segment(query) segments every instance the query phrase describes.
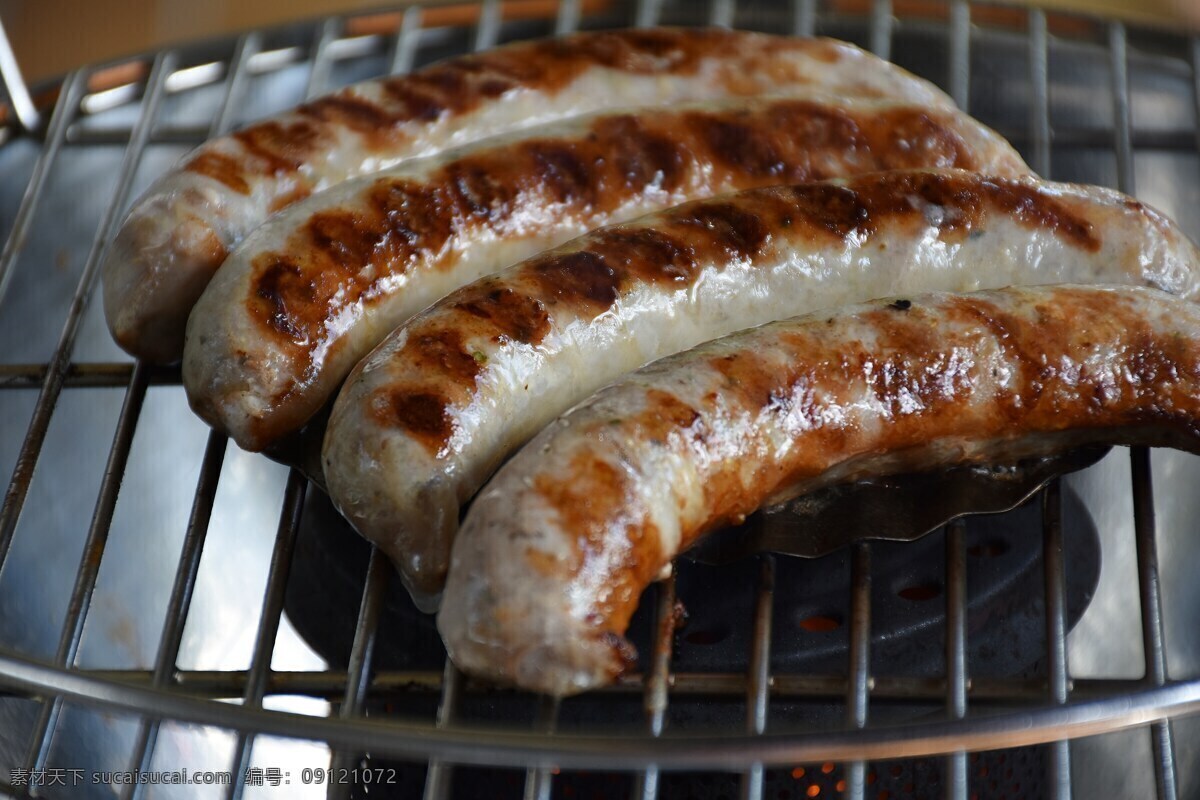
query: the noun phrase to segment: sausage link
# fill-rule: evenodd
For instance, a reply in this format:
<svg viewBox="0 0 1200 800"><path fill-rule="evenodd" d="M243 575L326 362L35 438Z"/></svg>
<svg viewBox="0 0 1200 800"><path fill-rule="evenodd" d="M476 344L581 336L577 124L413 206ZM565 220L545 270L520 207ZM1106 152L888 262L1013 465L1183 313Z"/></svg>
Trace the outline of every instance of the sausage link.
<svg viewBox="0 0 1200 800"><path fill-rule="evenodd" d="M1030 171L1002 138L961 112L878 100L845 99L816 94L798 98L738 101L649 112L625 112L578 119L540 130L538 136L494 139L435 158L410 161L383 173L345 182L281 212L251 234L227 260L199 300L189 322L182 377L194 410L246 449L261 451L296 431L323 407L356 363L398 325L454 289L589 230L691 200L737 190L907 167L957 167L1013 177Z"/></svg>
<svg viewBox="0 0 1200 800"><path fill-rule="evenodd" d="M440 62L413 74L357 84L203 145L150 187L133 208L104 263L104 302L108 324L118 344L139 358L165 362L180 359L188 313L222 261L237 243L272 214L301 199L347 179L386 168L408 158L430 155L486 137L612 107L669 105L686 100L710 100L823 86L839 94L890 97L947 109L952 103L930 84L849 45L827 40L803 40L721 29L666 29L592 32L521 43Z"/></svg>
<svg viewBox="0 0 1200 800"><path fill-rule="evenodd" d="M1200 307L1149 288L1063 286L1009 289L979 294L911 296L769 324L664 359L607 387L548 427L506 464L473 503L457 541L438 625L453 661L466 672L561 696L606 684L627 667L635 653L623 636L640 595L672 558L709 531L741 520L753 511L839 482L965 464L1039 456L1087 443L1167 445L1200 453Z"/></svg>
<svg viewBox="0 0 1200 800"><path fill-rule="evenodd" d="M351 373L334 407L323 447L323 466L331 497L357 529L391 555L418 601L431 608L443 583L460 510L506 457L557 415L606 383L650 361L743 328L813 310L904 292L966 291L1017 284L1104 283L1154 286L1194 300L1200 293L1200 254L1169 220L1131 198L1100 188L986 177L955 170L881 172L846 180L759 189L682 205L628 224L601 229L450 294L393 333Z"/></svg>

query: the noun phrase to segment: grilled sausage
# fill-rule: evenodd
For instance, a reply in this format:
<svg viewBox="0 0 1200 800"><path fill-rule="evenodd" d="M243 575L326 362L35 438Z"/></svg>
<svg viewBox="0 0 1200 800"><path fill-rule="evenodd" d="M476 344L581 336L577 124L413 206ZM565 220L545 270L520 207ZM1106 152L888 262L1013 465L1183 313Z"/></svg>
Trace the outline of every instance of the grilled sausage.
<svg viewBox="0 0 1200 800"><path fill-rule="evenodd" d="M488 136L612 107L669 105L686 100L709 100L818 86L840 93L895 98L946 109L952 102L933 86L849 45L826 40L802 40L722 30L659 29L575 34L569 37L521 43L436 64L411 75L357 84L200 147L150 188L131 211L104 265L106 315L116 342L135 355L155 362L179 359L188 312L232 247L274 212L345 179L392 166L403 159L430 155Z"/></svg>
<svg viewBox="0 0 1200 800"><path fill-rule="evenodd" d="M441 158L410 161L386 173L345 182L298 204L263 224L229 257L200 299L190 320L182 375L194 410L249 450L262 450L305 424L329 399L355 364L397 326L453 289L594 228L694 199L746 188L829 178L900 167L958 167L1014 177L1029 170L1006 142L961 112L875 100L842 100L816 95L802 99L772 99L644 113L620 113L570 121L532 137L491 140Z"/></svg>
<svg viewBox="0 0 1200 800"><path fill-rule="evenodd" d="M1189 298L1200 296L1200 253L1168 220L1134 200L1104 189L1016 179L1002 180L951 170L885 172L839 181L762 189L685 204L631 223L600 230L454 292L398 329L352 372L334 407L322 452L330 496L359 531L390 554L417 600L429 608L441 586L460 509L505 457L559 413L615 377L650 361L739 329L812 310L899 292L978 289L1020 284L1059 282L1149 284Z"/></svg>
<svg viewBox="0 0 1200 800"><path fill-rule="evenodd" d="M916 296L805 316L739 333L653 364L601 391L547 428L505 465L473 503L454 546L450 575L438 624L450 655L461 669L546 693L566 695L608 683L628 665L634 653L623 635L642 591L675 556L707 532L741 520L756 509L851 479L1045 455L1088 442L1165 445L1200 452L1200 307L1152 289L1063 286L1009 289L976 294Z"/></svg>

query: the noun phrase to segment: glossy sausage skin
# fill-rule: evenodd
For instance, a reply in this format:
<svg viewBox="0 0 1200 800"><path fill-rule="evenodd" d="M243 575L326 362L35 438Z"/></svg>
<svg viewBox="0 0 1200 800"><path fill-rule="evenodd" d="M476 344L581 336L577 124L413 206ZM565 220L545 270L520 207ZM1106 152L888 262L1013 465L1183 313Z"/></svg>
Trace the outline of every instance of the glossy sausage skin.
<svg viewBox="0 0 1200 800"><path fill-rule="evenodd" d="M1008 143L961 112L879 101L810 96L600 115L544 128L535 137L492 139L438 158L410 161L384 173L345 182L278 214L248 237L227 260L199 300L189 322L182 375L194 410L246 449L262 450L301 427L327 402L356 363L398 325L454 289L595 228L696 199L737 190L908 167L957 167L1010 177L1030 172Z"/></svg>
<svg viewBox="0 0 1200 800"><path fill-rule="evenodd" d="M389 553L419 601L431 607L442 584L460 508L506 457L558 414L601 386L638 366L730 332L804 312L902 292L955 291L1062 282L1152 285L1189 298L1200 296L1200 254L1163 216L1127 197L1108 190L1019 179L1005 180L948 170L883 172L840 181L761 189L682 205L631 223L603 229L458 290L398 329L352 372L335 405L323 445L324 472L333 500L361 533Z"/></svg>
<svg viewBox="0 0 1200 800"><path fill-rule="evenodd" d="M709 100L823 86L839 94L889 97L946 108L950 99L929 84L849 45L825 40L803 40L713 29L655 29L582 33L562 38L526 42L444 61L410 75L360 83L202 146L159 180L137 201L104 264L104 302L109 325L118 343L133 354L151 361L174 361L181 356L187 315L214 272L236 244L270 215L299 200L349 178L387 168L406 158L431 155L478 139L611 107L668 106L686 100Z"/></svg>
<svg viewBox="0 0 1200 800"><path fill-rule="evenodd" d="M676 555L709 531L739 521L755 510L835 483L875 476L1046 454L1087 442L1166 445L1200 452L1200 307L1149 289L1064 286L1010 289L977 294L912 296L819 313L742 332L653 364L607 388L553 423L504 466L472 505L457 540L438 625L454 663L467 672L562 696L609 683L634 655L623 635L642 591Z"/></svg>

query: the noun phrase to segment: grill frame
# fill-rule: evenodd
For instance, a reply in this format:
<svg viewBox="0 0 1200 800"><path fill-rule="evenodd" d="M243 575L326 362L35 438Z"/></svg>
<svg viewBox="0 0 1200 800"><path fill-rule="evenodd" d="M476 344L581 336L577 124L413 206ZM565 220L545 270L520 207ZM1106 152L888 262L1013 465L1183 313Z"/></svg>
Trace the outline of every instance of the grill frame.
<svg viewBox="0 0 1200 800"><path fill-rule="evenodd" d="M149 769L162 719L200 722L237 732L228 797L240 797L255 735L270 734L324 740L334 747L334 766L347 766L365 749L429 761L424 797L447 798L454 764L526 765L525 798L549 798L556 767L636 769L634 796L658 797L662 769L718 767L741 772L741 797L761 798L765 767L817 761L847 762L846 797L865 797L866 760L936 754L946 757L946 797L967 798L967 751L1050 742L1049 796L1071 797L1070 738L1149 725L1158 798L1178 796L1171 717L1200 711L1200 681L1172 681L1167 673L1150 461L1146 448L1131 449L1132 489L1146 678L1137 680L1071 680L1067 660L1061 493L1057 480L1042 493L1048 681L1006 680L972 681L967 674L965 605L967 568L962 523L951 524L946 536L947 674L941 679L874 679L870 674L871 544L853 544L848 674L830 679L770 674L770 658L775 558L762 555L748 674L673 673L674 580L664 581L658 594L651 669L603 692L644 694L645 737L601 737L554 733L559 704L548 698L540 703L533 731L472 729L455 723L464 693L474 687L448 660L443 672L372 672L375 635L391 573L386 557L372 547L348 669L318 673L277 673L270 666L307 482L294 469L288 476L250 667L236 672L180 672L176 663L226 449L225 436L209 433L153 670L84 670L74 667L131 446L148 386L180 384L179 370L137 363L73 364L71 356L85 306L94 292L99 264L116 232L142 155L150 142L198 141L231 130L235 108L249 74L304 59L312 63L305 97L322 93L338 48L355 38L343 36L344 18L330 17L312 23L308 46L266 52L262 30L241 33L220 71L225 87L219 113L207 130L154 128L164 96L189 87L178 49L151 54L144 79L95 92L87 86L99 67L82 67L64 78L51 116L43 127L0 27L0 70L18 122L44 142L0 260L0 299L5 293L54 163L64 146L124 142L125 152L110 208L98 227L54 353L47 364L0 365L0 389L40 389L0 514L0 564L3 568L57 402L64 390L79 387L124 387L125 395L54 660L41 663L0 648L0 683L25 696L44 698L23 768L43 769L65 700L135 712L142 716L129 768ZM690 692L746 696L745 732L705 737L664 736L665 713L672 696ZM1050 172L1049 31L1046 13L1032 8L1025 13L1030 64L1032 168L1043 175ZM1126 26L1103 20L1112 75L1113 142L1119 190L1135 193ZM768 733L771 696L842 697L847 709L843 731ZM973 8L984 4L947 0L948 89L968 112ZM441 704L434 725L366 720L362 714L367 698L403 688L439 691ZM871 699L944 697L947 720L885 728L869 726ZM135 99L141 89L139 121L127 132L90 133L70 127L87 109ZM409 70L420 44L423 9L408 6L385 46L392 73ZM307 693L341 700L336 720L262 710L265 695ZM890 54L894 23L891 0L872 0L867 25L870 48L886 59ZM502 0L481 1L471 41L476 51L496 44L504 17ZM792 34L812 35L821 11L817 0L792 0ZM1036 709L968 718L969 704L990 699L1018 704L1041 699ZM582 21L582 0L558 0L554 31L568 33ZM654 25L662 11L663 0L638 0L631 9L634 25ZM727 26L736 22L736 0L709 0L708 22ZM1189 39L1196 103L1200 110L1200 36ZM0 782L0 792L30 798L25 788ZM242 706L217 705L205 697L241 697ZM134 786L124 796L139 797L144 787Z"/></svg>

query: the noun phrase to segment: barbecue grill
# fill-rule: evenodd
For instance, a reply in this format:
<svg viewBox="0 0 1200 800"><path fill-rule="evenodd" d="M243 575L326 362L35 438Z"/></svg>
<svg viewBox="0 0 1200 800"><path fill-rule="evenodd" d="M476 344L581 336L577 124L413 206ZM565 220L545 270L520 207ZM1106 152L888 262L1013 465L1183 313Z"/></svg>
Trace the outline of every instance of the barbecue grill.
<svg viewBox="0 0 1200 800"><path fill-rule="evenodd" d="M118 786L119 797L267 796L698 797L1002 798L1092 796L1175 798L1200 795L1200 726L1182 717L1200 711L1200 599L1186 573L1200 563L1194 498L1200 462L1183 454L1118 448L1093 468L1049 484L1030 504L998 517L969 517L912 543L876 543L846 530L844 547L816 561L764 554L719 568L686 562L648 593L633 627L639 668L612 688L560 702L471 682L446 661L430 619L411 609L385 557L356 538L299 473L242 452L189 415L177 370L132 362L109 341L94 295L100 262L130 202L162 169L203 139L347 83L514 39L616 25L711 24L852 40L945 87L959 104L1010 139L1042 176L1111 185L1165 208L1194 237L1200 236L1200 38L1105 20L979 3L818 2L487 0L315 21L170 49L119 63L80 68L52 86L26 88L0 29L0 70L9 101L0 131L0 469L13 469L0 510L0 765L0 792L17 797L111 796L68 770L229 770L229 785Z"/></svg>

